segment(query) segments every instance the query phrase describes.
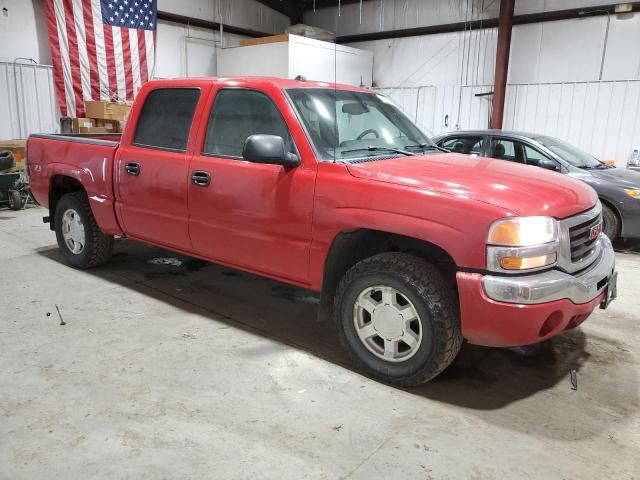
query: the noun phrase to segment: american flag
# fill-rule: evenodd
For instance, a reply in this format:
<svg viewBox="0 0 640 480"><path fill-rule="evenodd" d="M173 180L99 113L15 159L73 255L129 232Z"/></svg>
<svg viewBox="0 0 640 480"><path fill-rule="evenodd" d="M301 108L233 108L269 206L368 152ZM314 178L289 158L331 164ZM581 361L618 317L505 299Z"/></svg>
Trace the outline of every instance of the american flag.
<svg viewBox="0 0 640 480"><path fill-rule="evenodd" d="M157 11L157 0L46 0L46 15L53 62L56 93L62 116L84 117L84 100L110 100L131 101L142 85L154 75Z"/></svg>

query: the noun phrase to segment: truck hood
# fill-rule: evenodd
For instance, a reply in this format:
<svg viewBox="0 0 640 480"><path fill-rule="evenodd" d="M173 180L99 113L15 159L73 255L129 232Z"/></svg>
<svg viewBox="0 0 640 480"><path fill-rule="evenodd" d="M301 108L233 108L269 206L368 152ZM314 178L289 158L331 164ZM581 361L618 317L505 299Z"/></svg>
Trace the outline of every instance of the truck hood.
<svg viewBox="0 0 640 480"><path fill-rule="evenodd" d="M546 215L558 218L564 218L593 207L597 201L597 196L594 190L584 183L561 174L536 167L523 165L507 161L449 153L378 160L361 163L348 164L347 168L354 177L374 181L389 183L466 198L495 205L521 216L536 215Z"/></svg>

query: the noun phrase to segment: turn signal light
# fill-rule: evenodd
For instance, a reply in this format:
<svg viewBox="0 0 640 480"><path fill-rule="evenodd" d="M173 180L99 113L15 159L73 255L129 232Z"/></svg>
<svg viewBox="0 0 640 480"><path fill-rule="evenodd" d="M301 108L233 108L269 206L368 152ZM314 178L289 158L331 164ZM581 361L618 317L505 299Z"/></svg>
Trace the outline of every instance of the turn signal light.
<svg viewBox="0 0 640 480"><path fill-rule="evenodd" d="M523 270L539 268L555 263L557 256L555 253L531 257L504 257L500 259L500 267L506 270Z"/></svg>
<svg viewBox="0 0 640 480"><path fill-rule="evenodd" d="M514 221L504 221L496 226L492 231L489 241L494 244L501 245L516 245L520 243L519 232L519 224Z"/></svg>

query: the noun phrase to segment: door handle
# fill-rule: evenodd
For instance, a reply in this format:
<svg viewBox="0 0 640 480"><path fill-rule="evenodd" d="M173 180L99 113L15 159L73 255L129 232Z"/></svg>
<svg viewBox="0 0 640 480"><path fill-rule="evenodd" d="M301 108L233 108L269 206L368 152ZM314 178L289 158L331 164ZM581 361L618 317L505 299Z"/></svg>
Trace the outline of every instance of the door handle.
<svg viewBox="0 0 640 480"><path fill-rule="evenodd" d="M205 187L209 186L211 182L211 177L209 173L204 171L193 171L191 175L191 182L195 185Z"/></svg>
<svg viewBox="0 0 640 480"><path fill-rule="evenodd" d="M125 165L125 170L127 174L136 176L140 174L141 167L140 163L134 162L127 162Z"/></svg>

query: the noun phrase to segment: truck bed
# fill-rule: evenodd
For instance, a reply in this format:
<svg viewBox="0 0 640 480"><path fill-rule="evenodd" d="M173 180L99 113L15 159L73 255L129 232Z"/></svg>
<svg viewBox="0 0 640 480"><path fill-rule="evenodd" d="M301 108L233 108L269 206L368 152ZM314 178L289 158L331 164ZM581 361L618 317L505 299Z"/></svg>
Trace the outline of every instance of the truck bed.
<svg viewBox="0 0 640 480"><path fill-rule="evenodd" d="M87 192L92 211L103 232L120 236L122 233L115 216L115 196L113 178L113 163L120 139L120 134L37 134L30 136L27 145L28 157L27 164L32 194L41 205L48 206L57 199L49 197L51 186L56 182L70 182L77 181Z"/></svg>

